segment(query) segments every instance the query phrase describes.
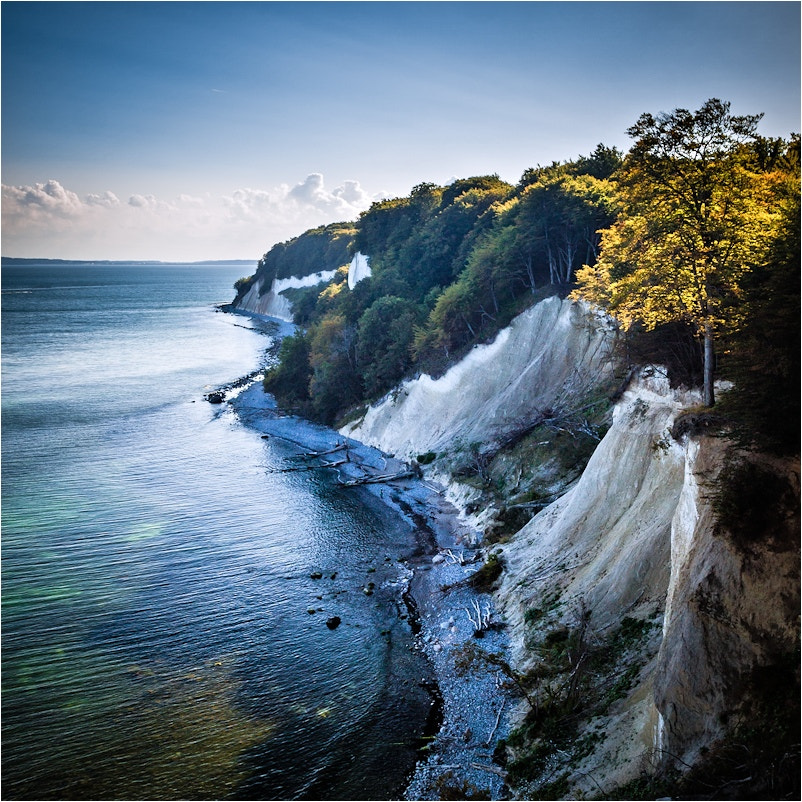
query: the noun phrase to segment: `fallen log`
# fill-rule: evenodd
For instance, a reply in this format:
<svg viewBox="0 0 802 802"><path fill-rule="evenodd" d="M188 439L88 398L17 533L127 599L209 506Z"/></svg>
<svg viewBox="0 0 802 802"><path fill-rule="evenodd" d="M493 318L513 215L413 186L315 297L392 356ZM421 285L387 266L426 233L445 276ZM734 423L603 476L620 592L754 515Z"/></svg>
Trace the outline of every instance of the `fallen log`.
<svg viewBox="0 0 802 802"><path fill-rule="evenodd" d="M493 735L494 735L499 724L500 720L505 704L506 699L502 698L502 702L500 707L496 718L495 723L485 744L485 747L489 747L492 741Z"/></svg>
<svg viewBox="0 0 802 802"><path fill-rule="evenodd" d="M485 765L472 762L471 767L475 769L493 773L496 774L506 780L508 775L508 773L502 769L492 766Z"/></svg>
<svg viewBox="0 0 802 802"><path fill-rule="evenodd" d="M347 449L349 445L346 443L339 443L330 449L323 451L311 451L292 456L291 459L311 459L329 455Z"/></svg>
<svg viewBox="0 0 802 802"><path fill-rule="evenodd" d="M370 476L345 480L338 478L338 482L342 485L348 487L369 484L391 482L391 481L414 477L415 473L411 470L406 470L393 474L389 474Z"/></svg>
<svg viewBox="0 0 802 802"><path fill-rule="evenodd" d="M326 462L322 463L318 466L314 466L312 467L327 468L332 468L340 466L350 461L346 459L341 459L341 460L330 462Z"/></svg>
<svg viewBox="0 0 802 802"><path fill-rule="evenodd" d="M280 473L299 472L330 468L336 468L350 461L346 459L330 462L326 462L316 465L305 465L274 469L268 472L275 473Z"/></svg>

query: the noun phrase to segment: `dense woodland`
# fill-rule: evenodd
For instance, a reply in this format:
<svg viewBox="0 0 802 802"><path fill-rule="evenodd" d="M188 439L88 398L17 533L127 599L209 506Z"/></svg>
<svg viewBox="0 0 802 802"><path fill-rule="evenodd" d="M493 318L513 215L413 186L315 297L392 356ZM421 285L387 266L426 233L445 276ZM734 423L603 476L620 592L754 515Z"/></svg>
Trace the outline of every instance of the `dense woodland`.
<svg viewBox="0 0 802 802"><path fill-rule="evenodd" d="M267 373L265 386L284 407L327 423L334 423L355 408L381 397L403 378L422 372L438 375L476 343L487 341L524 309L550 294L583 298L610 311L621 323L626 361L667 363L676 382L709 386L708 405L713 406L712 377L733 379L737 389L719 407L744 432L777 450L798 449L800 136L769 140L756 133L760 116L732 117L727 103L711 99L698 111L642 116L628 132L635 141L627 155L600 144L590 155L527 170L514 187L493 175L457 180L445 187L422 182L406 197L376 202L355 221L315 229L275 247L262 258L256 275L236 283L241 295L260 275L266 292L273 278L340 268L330 284L289 292L299 332L282 343L279 364ZM357 251L369 256L373 275L348 290L346 265Z"/></svg>

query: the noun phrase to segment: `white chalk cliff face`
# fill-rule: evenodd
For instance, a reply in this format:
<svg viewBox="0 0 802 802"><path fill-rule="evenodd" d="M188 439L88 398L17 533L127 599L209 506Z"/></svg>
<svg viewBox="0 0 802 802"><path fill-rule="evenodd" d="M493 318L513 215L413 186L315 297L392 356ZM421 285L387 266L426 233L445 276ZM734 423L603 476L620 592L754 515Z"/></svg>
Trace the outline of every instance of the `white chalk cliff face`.
<svg viewBox="0 0 802 802"><path fill-rule="evenodd" d="M584 304L551 297L522 313L489 344L477 346L441 378L433 379L427 375L405 382L376 405L369 408L364 418L341 429L343 434L408 459L422 453L446 449L459 440L466 444L491 440L536 411L548 407L571 382L582 383L587 376L597 377L612 370L610 357L616 329L609 319L595 314Z"/></svg>
<svg viewBox="0 0 802 802"><path fill-rule="evenodd" d="M348 286L351 291L362 280L371 276L372 272L369 263L369 257L359 252L353 258L349 266L348 273Z"/></svg>
<svg viewBox="0 0 802 802"><path fill-rule="evenodd" d="M686 450L669 436L672 425L682 406L700 401L698 396L671 391L666 380L653 370L647 370L626 391L615 407L612 425L596 449L577 484L549 507L545 508L502 549L507 566L497 600L511 629L514 663L524 670L535 656L524 644L535 632L525 618L527 611L545 607L548 599L559 598L559 609L539 625L545 630L575 626L579 609L588 610L590 636L601 638L627 616L653 621L662 612L672 575L671 546L672 522L683 494L686 470ZM643 644L645 664L627 698L611 708L605 728L606 737L576 769L570 779L574 793L598 794L597 782L607 789L635 778L644 768L645 759L656 765L659 716L651 689L660 640L658 627L655 635Z"/></svg>
<svg viewBox="0 0 802 802"><path fill-rule="evenodd" d="M311 287L330 281L334 278L336 270L323 271L300 278L294 277L283 279L274 279L268 292L262 295L262 280L258 278L236 305L237 308L243 311L275 318L292 323L292 305L288 298L282 294L286 289Z"/></svg>
<svg viewBox="0 0 802 802"><path fill-rule="evenodd" d="M671 528L671 576L667 591L663 640L655 671L654 698L660 714L660 734L663 760L692 764L710 743L724 734L734 710L738 710L754 673L773 663L777 656L793 654L799 645L799 462L761 457L789 479L796 505L780 512L786 529L781 537L763 535L745 548L738 546L727 532L720 532L710 490L725 466L727 442L705 436L687 443L683 487Z"/></svg>

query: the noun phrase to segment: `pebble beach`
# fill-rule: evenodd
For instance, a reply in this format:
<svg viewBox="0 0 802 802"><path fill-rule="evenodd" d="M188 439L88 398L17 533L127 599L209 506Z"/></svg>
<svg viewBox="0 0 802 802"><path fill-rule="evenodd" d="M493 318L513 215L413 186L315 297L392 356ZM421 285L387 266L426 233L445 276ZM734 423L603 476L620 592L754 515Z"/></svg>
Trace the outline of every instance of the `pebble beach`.
<svg viewBox="0 0 802 802"><path fill-rule="evenodd" d="M418 476L407 476L410 466L374 448L346 438L335 431L278 410L272 397L264 393L259 380L230 392L226 400L244 425L259 432L263 438L278 438L295 447L300 458L297 469L335 471L341 484L369 480L349 487L350 492L371 495L403 517L415 533L417 548L405 563L398 589L405 603L398 606L400 616L408 619L415 635L411 648L426 656L436 686L429 688L432 706L422 740L420 756L405 792L405 799L436 799L458 792L503 799L506 791L504 770L492 758L497 745L509 732L511 718L518 700L508 680L498 668L485 661L464 659L476 649L505 656L508 644L502 623L496 617L489 594L476 592L466 581L484 563L485 551L478 546L479 534L445 498L443 488ZM397 475L404 477L387 481L380 478Z"/></svg>

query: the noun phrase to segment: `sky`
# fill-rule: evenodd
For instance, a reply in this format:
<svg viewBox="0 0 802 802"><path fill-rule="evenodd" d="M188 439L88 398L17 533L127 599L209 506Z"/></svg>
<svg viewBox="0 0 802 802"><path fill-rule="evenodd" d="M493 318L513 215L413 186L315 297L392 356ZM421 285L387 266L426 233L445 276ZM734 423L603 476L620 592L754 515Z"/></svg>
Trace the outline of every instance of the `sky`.
<svg viewBox="0 0 802 802"><path fill-rule="evenodd" d="M274 245L322 223L355 219L377 199L408 195L414 185L494 173L515 184L527 168L590 154L598 143L629 150L626 130L643 113L698 108L711 96L732 102L733 114L765 113L759 129L764 136L784 136L800 130L800 3L794 2L23 2L2 1L2 254L7 257L187 261L210 259L257 259Z"/></svg>

